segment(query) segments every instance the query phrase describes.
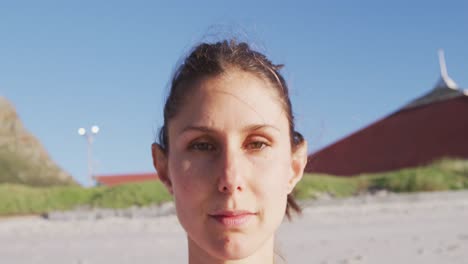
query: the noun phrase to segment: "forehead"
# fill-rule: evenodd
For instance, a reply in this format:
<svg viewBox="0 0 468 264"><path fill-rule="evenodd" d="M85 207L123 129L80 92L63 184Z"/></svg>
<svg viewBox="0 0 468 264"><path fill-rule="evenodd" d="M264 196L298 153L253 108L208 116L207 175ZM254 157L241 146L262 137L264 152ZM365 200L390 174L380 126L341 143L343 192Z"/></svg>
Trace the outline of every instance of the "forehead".
<svg viewBox="0 0 468 264"><path fill-rule="evenodd" d="M181 117L187 117L181 122L190 123L200 122L204 125L210 125L206 123L217 121L217 125L238 124L266 123L278 126L278 122L286 120L287 125L287 119L283 109L283 105L276 89L270 83L255 75L241 70L232 70L221 75L213 77L205 77L191 84L190 91L185 97L174 122Z"/></svg>
<svg viewBox="0 0 468 264"><path fill-rule="evenodd" d="M257 75L241 70L233 69L217 76L203 78L197 81L194 86L194 90L199 93L203 93L206 95L215 95L218 93L230 94L234 96L242 97L242 99L247 100L252 97L259 99L268 100L275 103L280 103L280 99L276 90L276 88L267 81Z"/></svg>

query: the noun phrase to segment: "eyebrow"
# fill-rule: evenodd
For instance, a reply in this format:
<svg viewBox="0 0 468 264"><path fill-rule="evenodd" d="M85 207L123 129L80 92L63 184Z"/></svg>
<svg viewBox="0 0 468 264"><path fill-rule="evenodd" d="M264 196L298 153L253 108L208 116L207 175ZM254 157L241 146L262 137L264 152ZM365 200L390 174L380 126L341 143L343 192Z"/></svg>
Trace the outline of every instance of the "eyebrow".
<svg viewBox="0 0 468 264"><path fill-rule="evenodd" d="M275 126L268 124L255 124L244 127L241 132L249 132L256 131L264 129L272 129L277 131L280 132L280 129ZM217 130L207 126L187 126L182 130L180 134L184 133L188 131L197 131L209 133L215 133L218 131Z"/></svg>

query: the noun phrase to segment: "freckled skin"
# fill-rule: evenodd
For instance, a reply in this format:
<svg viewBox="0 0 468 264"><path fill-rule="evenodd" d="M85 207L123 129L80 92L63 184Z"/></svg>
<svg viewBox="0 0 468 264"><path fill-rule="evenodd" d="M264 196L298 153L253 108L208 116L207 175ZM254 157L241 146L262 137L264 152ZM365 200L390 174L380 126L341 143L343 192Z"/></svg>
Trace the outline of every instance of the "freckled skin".
<svg viewBox="0 0 468 264"><path fill-rule="evenodd" d="M300 159L300 164L294 167L294 155L291 151L288 121L276 92L267 82L247 72L232 70L220 76L202 79L195 83L175 117L169 122L168 129L170 150L167 157L161 158L154 163L174 197L178 218L188 235L190 263L237 263L272 263L274 234L284 217L287 196L302 175L305 158ZM225 226L216 221L210 215L221 210L245 210L253 214L246 223L238 226Z"/></svg>

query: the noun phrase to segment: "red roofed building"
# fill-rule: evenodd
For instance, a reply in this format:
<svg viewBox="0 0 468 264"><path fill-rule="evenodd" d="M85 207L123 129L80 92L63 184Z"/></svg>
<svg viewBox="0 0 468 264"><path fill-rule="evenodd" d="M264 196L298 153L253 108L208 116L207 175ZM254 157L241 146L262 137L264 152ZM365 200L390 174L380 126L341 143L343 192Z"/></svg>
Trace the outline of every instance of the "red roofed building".
<svg viewBox="0 0 468 264"><path fill-rule="evenodd" d="M448 76L443 57L443 52L440 56L441 66L441 78L433 90L419 98L414 100L399 110L309 156L305 172L311 172L347 176L370 172L382 172L423 165L444 157L461 158L468 159L468 90L459 89L454 81Z"/></svg>
<svg viewBox="0 0 468 264"><path fill-rule="evenodd" d="M94 176L95 181L98 186L112 186L121 184L132 183L148 181L155 181L159 180L159 179L156 173L141 173L139 174L128 174L112 175L108 175Z"/></svg>

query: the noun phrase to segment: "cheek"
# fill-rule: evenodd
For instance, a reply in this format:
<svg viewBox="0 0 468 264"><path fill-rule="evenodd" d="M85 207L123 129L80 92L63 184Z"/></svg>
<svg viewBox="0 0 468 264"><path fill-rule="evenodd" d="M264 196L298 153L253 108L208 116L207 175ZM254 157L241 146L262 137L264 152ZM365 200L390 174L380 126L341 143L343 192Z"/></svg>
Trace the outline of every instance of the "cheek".
<svg viewBox="0 0 468 264"><path fill-rule="evenodd" d="M286 199L288 192L288 181L291 173L290 160L279 152L279 153L266 160L257 160L254 162L252 167L253 171L253 176L250 188L256 193L257 198L261 199L264 204L269 207L278 207L279 204L286 203Z"/></svg>
<svg viewBox="0 0 468 264"><path fill-rule="evenodd" d="M275 160L274 162L270 161L265 164L261 163L257 163L256 172L254 178L256 182L252 185L252 189L254 192L256 200L261 211L260 217L262 224L262 229L266 234L274 233L282 222L283 221L286 209L288 188L287 187L289 168L287 162L284 158Z"/></svg>
<svg viewBox="0 0 468 264"><path fill-rule="evenodd" d="M262 182L262 184L258 183L257 186L264 186L266 189L271 188L280 190L283 187L287 188L287 182L290 176L291 172L291 161L289 157L282 153L287 153L287 148L285 151L283 148L272 152L264 158L255 158L251 159L251 167L253 171L254 178Z"/></svg>
<svg viewBox="0 0 468 264"><path fill-rule="evenodd" d="M169 176L172 182L173 191L176 201L181 206L199 203L204 200L204 198L208 190L212 189L212 185L209 180L210 176L209 173L210 171L207 164L189 159L182 154L173 153L175 154L169 159Z"/></svg>
<svg viewBox="0 0 468 264"><path fill-rule="evenodd" d="M170 157L168 166L169 172L169 176L172 182L172 186L177 215L180 223L188 233L192 233L196 230L198 230L200 224L198 220L203 219L203 213L208 205L209 197L207 196L210 188L204 179L203 174L204 169L192 161L184 158L183 155L178 155L175 153L174 157Z"/></svg>

